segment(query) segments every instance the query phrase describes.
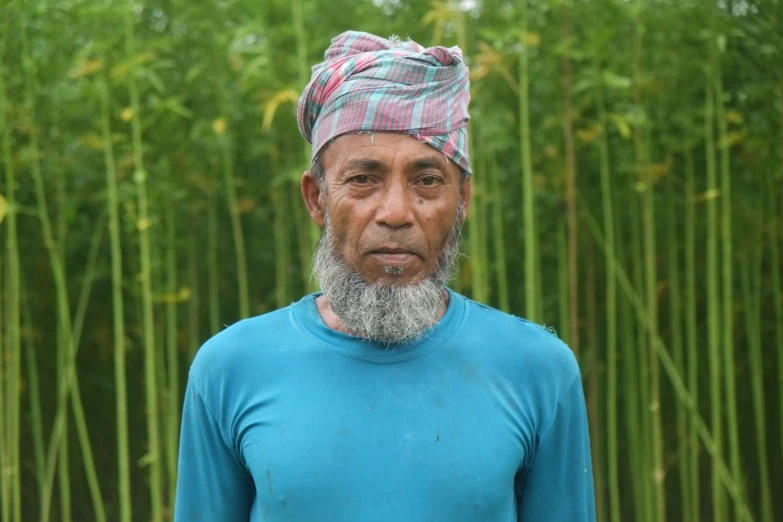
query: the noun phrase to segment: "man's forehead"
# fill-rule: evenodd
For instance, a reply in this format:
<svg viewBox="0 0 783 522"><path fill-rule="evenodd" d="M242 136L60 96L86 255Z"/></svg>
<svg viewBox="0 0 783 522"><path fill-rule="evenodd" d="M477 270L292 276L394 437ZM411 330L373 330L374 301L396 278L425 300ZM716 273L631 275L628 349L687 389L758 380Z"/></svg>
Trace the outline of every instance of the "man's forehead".
<svg viewBox="0 0 783 522"><path fill-rule="evenodd" d="M324 151L322 155L324 168L339 167L354 160L371 159L382 162L402 159L406 163L411 165L424 162L448 169L459 169L456 165L439 151L427 144L419 141L414 137L406 134L394 133L361 133L341 136L334 140Z"/></svg>

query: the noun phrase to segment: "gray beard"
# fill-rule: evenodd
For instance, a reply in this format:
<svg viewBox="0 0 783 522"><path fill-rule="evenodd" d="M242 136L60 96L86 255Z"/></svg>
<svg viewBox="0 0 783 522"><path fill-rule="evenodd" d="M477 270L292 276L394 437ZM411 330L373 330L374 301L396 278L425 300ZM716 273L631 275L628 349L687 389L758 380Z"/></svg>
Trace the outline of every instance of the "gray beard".
<svg viewBox="0 0 783 522"><path fill-rule="evenodd" d="M406 285L382 284L365 281L357 271L349 266L335 244L334 237L327 214L323 231L314 254L312 273L318 283L332 310L340 319L344 327L354 335L388 346L416 341L422 337L425 331L437 322L444 303L442 288L456 273L458 253L461 241L463 208L460 202L446 247L439 258L436 270L420 282ZM403 275L403 267L389 265L384 267L385 273L394 276Z"/></svg>

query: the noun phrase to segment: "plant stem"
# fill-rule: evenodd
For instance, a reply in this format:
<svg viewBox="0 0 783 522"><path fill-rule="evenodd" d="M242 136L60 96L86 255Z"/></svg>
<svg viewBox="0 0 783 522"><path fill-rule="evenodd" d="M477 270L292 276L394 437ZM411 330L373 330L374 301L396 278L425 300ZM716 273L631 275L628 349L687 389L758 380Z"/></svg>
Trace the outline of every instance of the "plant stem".
<svg viewBox="0 0 783 522"><path fill-rule="evenodd" d="M610 521L620 522L620 496L619 481L617 435L617 343L616 280L612 277L606 277L606 359L607 371L606 388L607 451ZM611 186L609 146L607 137L608 129L603 89L599 81L596 91L597 105L599 122L602 130L597 142L598 146L606 248L610 255L605 256L606 274L613 274L616 256L613 200ZM597 77L601 77L601 67L598 63L595 68Z"/></svg>
<svg viewBox="0 0 783 522"><path fill-rule="evenodd" d="M529 88L528 71L529 47L524 45L520 55L519 78L520 93L519 98L519 123L522 177L523 187L523 201L522 205L524 234L525 298L525 314L528 320L536 323L542 319L538 316L539 304L536 299L537 295L536 288L540 278L537 272L537 258L538 254L535 221L535 203L531 159L528 92ZM528 31L528 0L520 0L520 30L523 40Z"/></svg>
<svg viewBox="0 0 783 522"><path fill-rule="evenodd" d="M696 225L695 212L694 163L692 149L687 149L686 154L686 170L685 247L686 269L686 330L687 346L688 388L694 402L694 407L698 409L699 386L698 369L700 360L698 350L696 307L696 291L695 246ZM696 521L701 519L700 500L699 446L696 422L692 417L690 424L689 437L689 482L690 512L686 519Z"/></svg>
<svg viewBox="0 0 783 522"><path fill-rule="evenodd" d="M134 180L136 184L139 218L137 228L139 232L142 296L143 336L145 372L145 382L149 479L149 490L151 505L151 522L162 522L161 475L161 460L160 441L157 375L151 281L150 229L146 183L147 174L144 168L139 95L135 74L135 47L133 2L129 1L125 13L125 47L127 59L131 65L128 77L128 85L132 114L131 123L134 166Z"/></svg>
<svg viewBox="0 0 783 522"><path fill-rule="evenodd" d="M101 126L107 187L110 243L111 253L113 323L114 335L114 349L113 353L114 365L115 395L117 442L118 487L120 522L132 522L128 428L128 413L124 311L122 281L122 258L118 188L115 159L111 139L111 125L109 91L105 76L101 75L98 80L98 86L101 109Z"/></svg>

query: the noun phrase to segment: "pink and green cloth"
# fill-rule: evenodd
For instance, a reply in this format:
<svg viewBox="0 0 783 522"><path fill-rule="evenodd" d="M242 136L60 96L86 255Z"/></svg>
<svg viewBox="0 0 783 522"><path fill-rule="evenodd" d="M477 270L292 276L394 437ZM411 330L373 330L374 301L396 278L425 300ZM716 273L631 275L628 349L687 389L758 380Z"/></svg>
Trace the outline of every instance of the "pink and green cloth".
<svg viewBox="0 0 783 522"><path fill-rule="evenodd" d="M437 149L467 173L471 173L468 149L467 123L470 94L468 71L459 48L438 46L426 48L412 41L402 42L396 39L385 39L365 32L347 31L334 38L325 54L325 61L313 67L311 79L298 103L298 124L303 135L312 145L312 159L317 158L330 142L342 135L375 132L394 132L407 134Z"/></svg>

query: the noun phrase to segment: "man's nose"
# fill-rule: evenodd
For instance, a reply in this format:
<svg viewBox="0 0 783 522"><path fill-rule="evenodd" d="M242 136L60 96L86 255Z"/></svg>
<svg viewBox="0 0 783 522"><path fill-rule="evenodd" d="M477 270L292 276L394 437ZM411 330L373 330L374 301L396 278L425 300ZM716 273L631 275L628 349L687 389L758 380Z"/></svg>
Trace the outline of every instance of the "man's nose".
<svg viewBox="0 0 783 522"><path fill-rule="evenodd" d="M410 193L408 185L405 181L391 181L382 195L379 207L376 213L376 223L393 228L399 228L412 225L414 220L413 209L413 195Z"/></svg>

